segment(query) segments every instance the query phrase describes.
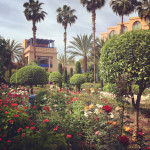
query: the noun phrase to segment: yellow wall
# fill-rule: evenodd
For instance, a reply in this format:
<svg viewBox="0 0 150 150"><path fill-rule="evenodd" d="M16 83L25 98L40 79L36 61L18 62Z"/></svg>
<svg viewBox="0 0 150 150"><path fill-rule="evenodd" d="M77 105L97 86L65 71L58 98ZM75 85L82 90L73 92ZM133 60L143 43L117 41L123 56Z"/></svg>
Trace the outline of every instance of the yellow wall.
<svg viewBox="0 0 150 150"><path fill-rule="evenodd" d="M130 20L128 22L124 22L124 27L125 25L128 29L128 31L131 31L134 23L135 21L139 21L142 25L142 29L148 29L148 26L144 19L142 20L138 17L133 17L128 19ZM121 23L118 23L117 26L108 27L107 30L107 32L102 32L100 35L101 39L106 39L108 35L109 34L110 34L112 30L115 30L117 33L118 35L120 33L121 25Z"/></svg>

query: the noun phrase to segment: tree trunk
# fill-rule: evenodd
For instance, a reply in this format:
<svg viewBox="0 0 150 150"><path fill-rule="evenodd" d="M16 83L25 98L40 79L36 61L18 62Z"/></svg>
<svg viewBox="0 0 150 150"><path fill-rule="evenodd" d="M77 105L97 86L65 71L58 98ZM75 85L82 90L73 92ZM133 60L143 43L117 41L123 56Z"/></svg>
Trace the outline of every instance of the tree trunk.
<svg viewBox="0 0 150 150"><path fill-rule="evenodd" d="M64 26L65 31L64 34L64 68L66 65L66 47L67 35L66 31L67 27L68 26Z"/></svg>
<svg viewBox="0 0 150 150"><path fill-rule="evenodd" d="M87 72L87 56L84 56L83 64L84 68L84 72Z"/></svg>
<svg viewBox="0 0 150 150"><path fill-rule="evenodd" d="M33 93L33 85L30 85L30 90L32 96Z"/></svg>
<svg viewBox="0 0 150 150"><path fill-rule="evenodd" d="M36 61L36 49L35 45L36 37L36 27L34 19L33 22L33 29L32 27L33 33L33 41L34 53L34 61Z"/></svg>
<svg viewBox="0 0 150 150"><path fill-rule="evenodd" d="M92 12L92 18L93 30L93 34L94 46L93 44L94 48L94 83L96 83L96 54L95 41L95 29L96 31L95 24L96 16L95 9L93 9Z"/></svg>
<svg viewBox="0 0 150 150"><path fill-rule="evenodd" d="M139 129L139 108L140 104L141 96L145 88L146 87L143 88L139 87L139 92L137 96L136 105L135 102L132 102L134 108L135 114L135 118L134 122L135 124L133 132L133 141L135 141L136 140Z"/></svg>
<svg viewBox="0 0 150 150"><path fill-rule="evenodd" d="M124 31L122 30L124 29L123 18L123 13L122 16L122 20L120 33L121 35Z"/></svg>
<svg viewBox="0 0 150 150"><path fill-rule="evenodd" d="M76 88L77 92L80 91L80 84L76 85Z"/></svg>

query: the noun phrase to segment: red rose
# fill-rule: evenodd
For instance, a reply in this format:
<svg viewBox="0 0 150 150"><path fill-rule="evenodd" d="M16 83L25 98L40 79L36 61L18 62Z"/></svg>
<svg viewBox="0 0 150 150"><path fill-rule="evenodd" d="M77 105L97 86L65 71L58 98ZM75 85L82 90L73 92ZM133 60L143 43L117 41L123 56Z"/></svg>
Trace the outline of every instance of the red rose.
<svg viewBox="0 0 150 150"><path fill-rule="evenodd" d="M105 106L103 106L103 108L107 113L111 112L112 109L113 108L108 105Z"/></svg>
<svg viewBox="0 0 150 150"><path fill-rule="evenodd" d="M124 136L120 136L119 139L120 143L125 144L129 144L129 140L127 136L123 135Z"/></svg>
<svg viewBox="0 0 150 150"><path fill-rule="evenodd" d="M43 120L43 123L48 123L49 121L50 120L47 119Z"/></svg>
<svg viewBox="0 0 150 150"><path fill-rule="evenodd" d="M19 117L19 115L14 115L14 117Z"/></svg>
<svg viewBox="0 0 150 150"><path fill-rule="evenodd" d="M34 127L29 128L32 130L33 130L36 128Z"/></svg>
<svg viewBox="0 0 150 150"><path fill-rule="evenodd" d="M71 138L72 136L71 135L67 135L67 138Z"/></svg>
<svg viewBox="0 0 150 150"><path fill-rule="evenodd" d="M8 121L11 123L12 123L15 121L13 120Z"/></svg>

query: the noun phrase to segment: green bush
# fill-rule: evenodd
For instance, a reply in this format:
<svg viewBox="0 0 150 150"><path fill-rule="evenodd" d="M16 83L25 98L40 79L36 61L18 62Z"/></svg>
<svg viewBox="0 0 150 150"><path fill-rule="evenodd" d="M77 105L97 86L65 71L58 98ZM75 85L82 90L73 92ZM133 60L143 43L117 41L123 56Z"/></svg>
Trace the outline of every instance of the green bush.
<svg viewBox="0 0 150 150"><path fill-rule="evenodd" d="M73 75L73 68L70 68L70 79Z"/></svg>
<svg viewBox="0 0 150 150"><path fill-rule="evenodd" d="M58 72L62 74L62 64L60 62L58 65Z"/></svg>
<svg viewBox="0 0 150 150"><path fill-rule="evenodd" d="M63 74L63 82L66 83L67 83L67 77L68 79L67 73L67 69L65 67Z"/></svg>
<svg viewBox="0 0 150 150"><path fill-rule="evenodd" d="M77 61L76 64L76 74L81 74L81 65L79 61Z"/></svg>
<svg viewBox="0 0 150 150"><path fill-rule="evenodd" d="M83 82L84 84L84 75L82 74L74 74L70 79L70 84L72 84L76 85L77 90L80 91L80 86Z"/></svg>
<svg viewBox="0 0 150 150"><path fill-rule="evenodd" d="M91 82L91 84L94 80L93 79L93 74L89 73L84 73L85 82Z"/></svg>
<svg viewBox="0 0 150 150"><path fill-rule="evenodd" d="M17 83L17 73L16 73L12 74L12 75L10 79L10 84L12 85L16 85Z"/></svg>
<svg viewBox="0 0 150 150"><path fill-rule="evenodd" d="M115 92L116 87L115 84L108 83L103 87L103 91L112 93L116 93Z"/></svg>
<svg viewBox="0 0 150 150"><path fill-rule="evenodd" d="M52 72L51 74L50 72L49 80L50 82L59 83L62 81L62 75L58 72Z"/></svg>
<svg viewBox="0 0 150 150"><path fill-rule="evenodd" d="M30 65L26 66L20 69L16 72L17 76L17 84L26 85L36 85L41 84L39 85L47 84L48 82L48 75L45 70L46 69L44 69L41 67L34 65Z"/></svg>

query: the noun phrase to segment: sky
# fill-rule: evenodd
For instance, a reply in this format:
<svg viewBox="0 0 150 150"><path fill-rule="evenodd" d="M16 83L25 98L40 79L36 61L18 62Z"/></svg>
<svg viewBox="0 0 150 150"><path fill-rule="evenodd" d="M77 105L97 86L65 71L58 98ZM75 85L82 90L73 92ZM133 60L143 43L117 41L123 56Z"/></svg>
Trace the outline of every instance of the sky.
<svg viewBox="0 0 150 150"><path fill-rule="evenodd" d="M46 15L45 19L41 21L42 22L36 24L37 28L37 33L36 37L40 39L50 39L55 40L55 46L57 49L58 55L64 53L64 29L62 25L57 23L56 17L57 15L56 9L60 7L61 7L62 9L63 5L67 5L71 7L71 9L75 9L77 11L74 13L78 18L75 24L69 25L68 24L67 31L67 45L69 45L69 41L71 41L74 39L71 37L76 37L76 36L81 34L82 35L86 34L89 36L92 32L92 14L88 12L87 11L85 7L84 7L80 4L80 0L38 0L43 3L45 4L42 5L43 11L47 12L48 15ZM0 35L6 39L14 40L19 42L20 44L25 39L29 39L33 37L32 28L32 23L31 21L27 21L24 14L24 9L23 4L29 0L0 0ZM100 34L101 32L105 32L107 31L107 27L115 26L118 24L117 23L121 22L121 17L116 15L112 10L110 6L109 5L110 0L106 0L106 2L105 6L100 9L96 11L96 37L100 38ZM129 17L136 17L138 13L134 13L129 16L124 16L124 21L129 21Z"/></svg>

